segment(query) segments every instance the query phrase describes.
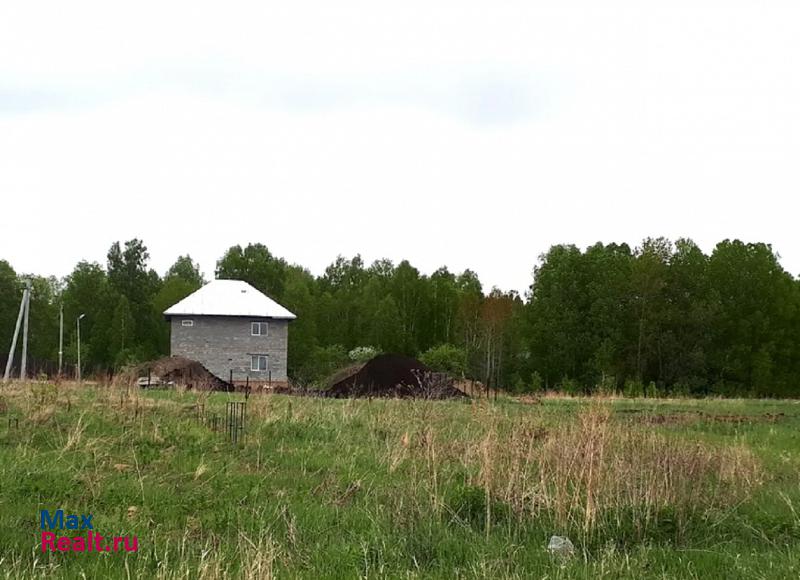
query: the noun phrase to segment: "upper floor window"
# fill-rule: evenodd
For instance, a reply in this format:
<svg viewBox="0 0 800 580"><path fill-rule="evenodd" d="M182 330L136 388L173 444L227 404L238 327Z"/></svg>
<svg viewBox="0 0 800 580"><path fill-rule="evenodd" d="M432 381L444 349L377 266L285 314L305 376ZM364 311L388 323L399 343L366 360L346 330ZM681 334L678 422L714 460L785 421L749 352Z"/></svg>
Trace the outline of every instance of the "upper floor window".
<svg viewBox="0 0 800 580"><path fill-rule="evenodd" d="M194 321L190 319L185 319L181 321L181 325L184 327L191 327L194 325Z"/></svg>
<svg viewBox="0 0 800 580"><path fill-rule="evenodd" d="M251 336L268 336L268 323L264 322L251 322Z"/></svg>

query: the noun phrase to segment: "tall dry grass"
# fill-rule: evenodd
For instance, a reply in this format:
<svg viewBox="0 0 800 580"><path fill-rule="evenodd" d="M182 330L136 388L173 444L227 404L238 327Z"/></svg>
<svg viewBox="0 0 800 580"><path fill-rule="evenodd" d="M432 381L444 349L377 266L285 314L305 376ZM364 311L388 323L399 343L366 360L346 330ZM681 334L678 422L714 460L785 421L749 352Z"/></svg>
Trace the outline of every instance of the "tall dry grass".
<svg viewBox="0 0 800 580"><path fill-rule="evenodd" d="M547 431L519 423L502 436L491 426L483 438L465 448L464 462L471 474L468 484L483 487L487 498L487 523L492 500L502 502L517 516L548 517L561 529L579 529L589 536L600 528L633 526L640 535L667 513L677 524L679 533L693 515L712 509L723 509L746 497L763 479L761 466L752 453L744 446L718 447L669 436L615 421L607 408L597 405L578 415L575 422Z"/></svg>

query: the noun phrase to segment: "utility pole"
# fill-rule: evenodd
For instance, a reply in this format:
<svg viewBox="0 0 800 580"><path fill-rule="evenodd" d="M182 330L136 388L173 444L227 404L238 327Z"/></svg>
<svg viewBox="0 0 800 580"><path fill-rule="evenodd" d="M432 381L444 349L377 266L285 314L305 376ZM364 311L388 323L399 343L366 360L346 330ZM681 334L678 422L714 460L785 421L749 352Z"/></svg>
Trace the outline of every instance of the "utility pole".
<svg viewBox="0 0 800 580"><path fill-rule="evenodd" d="M31 290L31 281L27 279L26 284L27 288L25 306L25 310L23 326L23 339L21 361L20 380L25 380L27 375L27 353L28 339L29 317Z"/></svg>
<svg viewBox="0 0 800 580"><path fill-rule="evenodd" d="M77 378L78 382L81 382L81 350L80 343L81 345L80 330L80 322L82 318L84 318L85 314L81 314L81 315L77 317L76 323L77 327Z"/></svg>
<svg viewBox="0 0 800 580"><path fill-rule="evenodd" d="M63 347L63 301L60 306L59 325L59 340L58 363L58 376L60 380L62 373Z"/></svg>
<svg viewBox="0 0 800 580"><path fill-rule="evenodd" d="M13 336L10 350L4 374L4 382L7 382L9 379L16 347L17 339L25 308L28 290L27 287L23 292L23 296L20 305L20 307Z"/></svg>

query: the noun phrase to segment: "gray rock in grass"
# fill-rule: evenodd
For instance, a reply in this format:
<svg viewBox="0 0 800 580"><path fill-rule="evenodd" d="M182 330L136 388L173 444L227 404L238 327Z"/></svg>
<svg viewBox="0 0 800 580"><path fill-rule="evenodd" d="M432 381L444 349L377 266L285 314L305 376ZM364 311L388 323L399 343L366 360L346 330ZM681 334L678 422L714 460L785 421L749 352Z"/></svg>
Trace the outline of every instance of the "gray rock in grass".
<svg viewBox="0 0 800 580"><path fill-rule="evenodd" d="M572 542L567 537L555 536L555 535L550 538L547 548L551 554L565 559L571 557L575 554L575 548Z"/></svg>

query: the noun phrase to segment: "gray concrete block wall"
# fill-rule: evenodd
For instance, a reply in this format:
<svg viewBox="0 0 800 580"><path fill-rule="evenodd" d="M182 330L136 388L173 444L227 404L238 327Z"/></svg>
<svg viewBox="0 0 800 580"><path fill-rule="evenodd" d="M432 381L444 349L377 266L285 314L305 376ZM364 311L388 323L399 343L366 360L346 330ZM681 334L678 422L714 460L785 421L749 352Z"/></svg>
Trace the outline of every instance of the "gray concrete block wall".
<svg viewBox="0 0 800 580"><path fill-rule="evenodd" d="M224 380L229 380L232 368L234 381L244 381L247 377L254 383L266 382L270 376L273 382L285 382L287 378L288 328L289 321L254 317L212 316L172 316L171 321L171 355L184 357L198 361L214 374ZM257 354L267 355L269 372L251 371L251 356ZM251 336L251 322L267 322L269 327L267 336ZM182 326L182 320L193 320L193 326Z"/></svg>

